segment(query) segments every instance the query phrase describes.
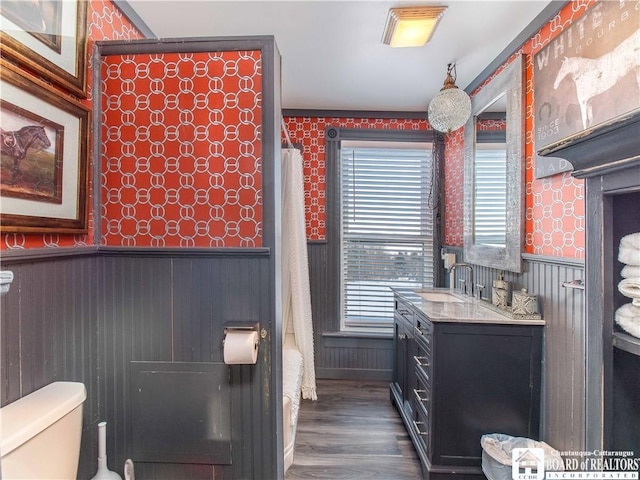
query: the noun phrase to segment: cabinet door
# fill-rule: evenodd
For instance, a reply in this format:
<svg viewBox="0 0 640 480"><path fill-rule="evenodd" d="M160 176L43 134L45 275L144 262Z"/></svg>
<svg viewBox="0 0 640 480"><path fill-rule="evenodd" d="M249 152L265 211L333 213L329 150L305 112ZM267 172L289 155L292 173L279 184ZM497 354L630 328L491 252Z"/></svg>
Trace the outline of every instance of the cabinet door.
<svg viewBox="0 0 640 480"><path fill-rule="evenodd" d="M394 315L394 357L393 380L400 392L404 404L410 397L411 389L413 384L411 376L408 371L411 367L412 363L413 349L413 311L410 307L400 300L396 299L396 304Z"/></svg>
<svg viewBox="0 0 640 480"><path fill-rule="evenodd" d="M406 397L406 381L407 359L407 340L406 329L404 321L396 315L394 323L394 354L393 377L393 381L400 392L402 398Z"/></svg>
<svg viewBox="0 0 640 480"><path fill-rule="evenodd" d="M498 433L538 439L541 356L541 330L534 327L438 324L435 328L434 347L434 409L433 413L434 439L433 443L434 463L443 465L476 466L481 465L481 452L480 439L483 434Z"/></svg>

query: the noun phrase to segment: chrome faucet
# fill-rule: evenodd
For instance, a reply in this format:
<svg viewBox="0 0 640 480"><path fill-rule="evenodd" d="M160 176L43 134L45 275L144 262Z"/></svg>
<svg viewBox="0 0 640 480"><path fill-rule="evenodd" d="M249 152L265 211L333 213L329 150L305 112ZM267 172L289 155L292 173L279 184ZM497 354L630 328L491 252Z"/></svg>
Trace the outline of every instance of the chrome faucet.
<svg viewBox="0 0 640 480"><path fill-rule="evenodd" d="M471 264L467 263L454 263L449 269L450 273L454 273L457 268L460 267L468 268L469 272L469 275L466 281L461 282L462 284L461 290L463 289L464 294L469 296L473 296L473 268Z"/></svg>

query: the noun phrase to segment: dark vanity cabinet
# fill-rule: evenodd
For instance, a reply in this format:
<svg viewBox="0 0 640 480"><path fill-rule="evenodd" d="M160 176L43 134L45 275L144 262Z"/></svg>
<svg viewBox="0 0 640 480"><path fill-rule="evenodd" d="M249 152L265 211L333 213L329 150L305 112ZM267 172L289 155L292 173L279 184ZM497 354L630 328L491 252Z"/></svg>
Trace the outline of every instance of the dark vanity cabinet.
<svg viewBox="0 0 640 480"><path fill-rule="evenodd" d="M483 434L498 433L538 439L539 429L541 362L543 326L493 323L473 323L462 321L431 321L426 314L402 296L396 294L394 378L391 387L391 397L398 409L421 460L424 478L482 478L480 438Z"/></svg>

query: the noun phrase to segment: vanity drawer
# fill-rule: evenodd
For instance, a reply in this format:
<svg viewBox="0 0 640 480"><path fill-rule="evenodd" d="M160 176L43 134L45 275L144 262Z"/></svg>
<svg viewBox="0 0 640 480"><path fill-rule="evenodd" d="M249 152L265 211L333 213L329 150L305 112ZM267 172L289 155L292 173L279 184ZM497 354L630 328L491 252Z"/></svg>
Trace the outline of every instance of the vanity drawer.
<svg viewBox="0 0 640 480"><path fill-rule="evenodd" d="M413 329L418 349L421 355L426 355L430 357L432 352L432 344L433 340L431 335L427 335L422 333L417 327Z"/></svg>
<svg viewBox="0 0 640 480"><path fill-rule="evenodd" d="M429 457L431 453L431 444L430 440L431 436L431 426L429 417L423 408L419 407L414 410L413 419L413 427L421 447L427 454Z"/></svg>
<svg viewBox="0 0 640 480"><path fill-rule="evenodd" d="M413 392L414 395L415 409L422 409L426 418L430 418L431 404L432 399L431 390L431 386L428 378L425 378L423 372L419 370L416 375L417 379L416 387Z"/></svg>
<svg viewBox="0 0 640 480"><path fill-rule="evenodd" d="M417 328L414 328L415 338L415 353L413 358L415 363L416 369L421 371L427 378L431 378L432 352L432 337L429 335L419 334Z"/></svg>
<svg viewBox="0 0 640 480"><path fill-rule="evenodd" d="M422 371L424 375L428 378L430 378L431 364L432 361L430 353L425 352L418 348L413 357L415 364L416 369Z"/></svg>
<svg viewBox="0 0 640 480"><path fill-rule="evenodd" d="M424 336L426 341L430 343L432 342L433 332L433 323L420 315L415 315L415 324L416 334L420 334Z"/></svg>
<svg viewBox="0 0 640 480"><path fill-rule="evenodd" d="M399 318L410 325L414 325L414 313L412 309L407 305L400 301L396 301L395 306L395 315Z"/></svg>

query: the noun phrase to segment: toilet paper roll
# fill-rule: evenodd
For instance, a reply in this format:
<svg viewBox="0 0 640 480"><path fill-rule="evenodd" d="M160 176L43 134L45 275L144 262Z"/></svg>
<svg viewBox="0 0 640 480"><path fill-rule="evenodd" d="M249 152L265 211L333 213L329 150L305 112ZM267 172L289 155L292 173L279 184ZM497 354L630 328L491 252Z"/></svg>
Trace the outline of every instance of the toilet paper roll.
<svg viewBox="0 0 640 480"><path fill-rule="evenodd" d="M258 340L259 342L258 332L254 331L232 330L227 332L224 342L224 363L229 364L256 364L258 353Z"/></svg>

